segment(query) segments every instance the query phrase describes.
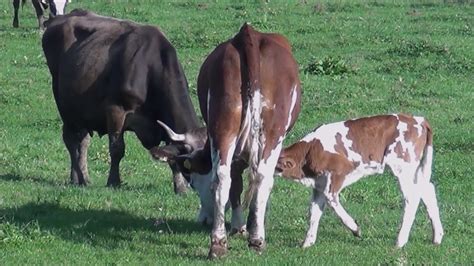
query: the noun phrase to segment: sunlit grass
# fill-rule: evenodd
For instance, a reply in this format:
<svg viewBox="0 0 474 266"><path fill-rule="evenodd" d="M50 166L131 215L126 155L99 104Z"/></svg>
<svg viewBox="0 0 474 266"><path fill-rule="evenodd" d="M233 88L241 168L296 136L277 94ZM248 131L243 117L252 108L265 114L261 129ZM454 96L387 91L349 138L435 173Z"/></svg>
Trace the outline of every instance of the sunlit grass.
<svg viewBox="0 0 474 266"><path fill-rule="evenodd" d="M424 207L420 207L407 247L400 250L394 248L402 210L396 179L387 174L362 180L342 193L344 206L361 224L363 239L355 239L329 209L322 218L316 246L305 250L299 248L307 227L307 207L310 191L298 185L278 179L273 190L267 225L268 248L262 256L249 251L243 238L230 238L231 249L223 263L238 264L469 264L474 263L473 240L474 190L471 178L474 171L474 34L474 6L453 1L375 1L150 1L76 0L68 8L86 8L101 14L159 26L176 48L190 84L190 91L197 111L196 79L199 68L205 57L219 43L233 37L245 20L261 31L280 32L289 38L300 67L300 76L303 86L303 106L298 122L284 143L296 141L319 124L379 113L408 112L427 117L434 129L435 158L433 179L436 186L446 235L441 247L431 245L431 229ZM183 197L174 196L170 170L164 165L153 162L132 133L126 135L126 156L120 167L126 186L116 190L105 188L108 165L107 138L94 137L89 153L89 170L93 184L85 189L68 185L69 159L61 138L61 123L51 91L49 75L42 52L33 9L28 2L20 14L20 29L11 28L12 1L1 1L0 9L0 264L203 264L207 255L210 229L195 223L195 217L199 206L196 194L191 192Z"/></svg>

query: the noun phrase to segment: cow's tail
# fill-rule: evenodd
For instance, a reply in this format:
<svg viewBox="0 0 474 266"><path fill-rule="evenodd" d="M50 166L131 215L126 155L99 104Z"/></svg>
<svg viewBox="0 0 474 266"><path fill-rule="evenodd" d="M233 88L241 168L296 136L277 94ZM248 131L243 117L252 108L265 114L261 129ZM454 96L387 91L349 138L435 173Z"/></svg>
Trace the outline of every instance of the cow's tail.
<svg viewBox="0 0 474 266"><path fill-rule="evenodd" d="M248 163L250 168L249 183L243 199L243 207L245 210L249 206L255 191L258 185L257 170L260 159L261 161L263 150L263 137L261 133L262 121L261 123L262 97L260 89L260 57L259 40L257 40L252 27L245 23L235 38L235 41L239 43L241 48L242 59L245 60L245 68L242 68L242 81L245 87L244 92L245 92L243 102L246 103L246 112L244 116L245 123L249 123L249 134L248 138L249 152L249 159Z"/></svg>
<svg viewBox="0 0 474 266"><path fill-rule="evenodd" d="M430 180L432 173L433 151L433 136L432 129L430 125L427 120L425 120L424 119L423 126L427 131L426 139L426 143L423 152L423 157L420 163L419 169L418 170L421 175L417 178L423 178L423 181L428 182ZM419 183L422 180L418 180Z"/></svg>

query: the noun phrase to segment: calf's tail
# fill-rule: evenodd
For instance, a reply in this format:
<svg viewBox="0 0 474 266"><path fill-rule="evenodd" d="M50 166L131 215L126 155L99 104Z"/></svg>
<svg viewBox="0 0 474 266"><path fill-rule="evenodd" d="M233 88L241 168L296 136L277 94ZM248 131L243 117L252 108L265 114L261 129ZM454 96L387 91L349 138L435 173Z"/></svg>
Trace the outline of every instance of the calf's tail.
<svg viewBox="0 0 474 266"><path fill-rule="evenodd" d="M426 138L426 143L424 147L423 153L423 157L420 163L419 170L419 172L420 170L422 175L423 181L429 182L430 179L432 174L433 151L433 134L432 129L428 122L429 121L424 120L423 125L427 131Z"/></svg>

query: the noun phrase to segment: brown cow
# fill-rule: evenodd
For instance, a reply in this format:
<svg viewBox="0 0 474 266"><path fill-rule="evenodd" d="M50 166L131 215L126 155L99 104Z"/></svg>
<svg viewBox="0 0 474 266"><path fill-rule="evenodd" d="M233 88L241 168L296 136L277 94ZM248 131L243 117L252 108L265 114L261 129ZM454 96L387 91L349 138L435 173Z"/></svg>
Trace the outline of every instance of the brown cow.
<svg viewBox="0 0 474 266"><path fill-rule="evenodd" d="M430 182L433 153L431 127L425 118L400 114L369 117L329 124L320 126L298 142L284 149L279 158L276 171L285 177L302 183L313 188L313 193L310 205L310 220L306 238L302 247L310 247L316 240L318 225L326 203L332 208L342 221L356 236L360 236L360 228L353 218L346 212L339 201L339 194L342 189L357 181L361 178L372 174L383 173L386 165L390 167L393 173L398 179L405 203L403 219L397 242L398 247L404 246L408 240L409 234L420 199L425 203L433 228L433 240L434 244L440 244L444 233L440 219L434 185Z"/></svg>
<svg viewBox="0 0 474 266"><path fill-rule="evenodd" d="M230 197L233 211L232 226L233 231L245 231L245 226L241 212L240 195L242 191L242 180L241 175L244 169L250 166L249 192L246 198L250 204L247 226L249 233L249 246L261 252L265 245L264 219L267 201L273 185L273 174L285 135L292 127L299 113L301 92L297 64L292 55L289 43L282 35L256 32L251 26L244 24L237 35L233 38L219 45L207 58L201 67L198 79L198 94L201 112L207 125L208 139L203 149L197 150L185 159L181 157L169 158L177 160L183 171L191 176L191 184L199 191L202 207L200 217L213 217L213 225L209 258L219 257L227 251L227 239L224 224L224 214L225 206ZM156 152L155 157L166 157L163 152Z"/></svg>

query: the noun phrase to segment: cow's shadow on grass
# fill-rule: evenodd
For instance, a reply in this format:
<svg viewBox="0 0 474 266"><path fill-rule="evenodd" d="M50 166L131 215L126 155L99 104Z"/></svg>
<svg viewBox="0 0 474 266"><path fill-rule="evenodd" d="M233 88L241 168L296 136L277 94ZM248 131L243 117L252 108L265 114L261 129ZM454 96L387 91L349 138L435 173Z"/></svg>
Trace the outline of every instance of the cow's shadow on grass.
<svg viewBox="0 0 474 266"><path fill-rule="evenodd" d="M18 175L12 174L3 174L1 175L0 176L0 181L18 182L22 182L27 181L50 186L67 185L66 181L55 181L36 176L29 176L23 177Z"/></svg>
<svg viewBox="0 0 474 266"><path fill-rule="evenodd" d="M101 246L109 248L121 248L129 243L140 239L140 242L145 242L154 245L169 244L170 239L167 235L202 233L206 234L211 230L201 225L195 221L178 218L147 218L141 217L119 210L90 210L84 209L76 210L61 206L55 203L29 203L22 206L4 209L0 209L0 223L9 223L23 230L30 230L32 225L36 231L37 227L43 233L58 236L66 240L86 244L93 246ZM185 248L187 243L175 243L180 247ZM134 245L129 245L133 248Z"/></svg>

